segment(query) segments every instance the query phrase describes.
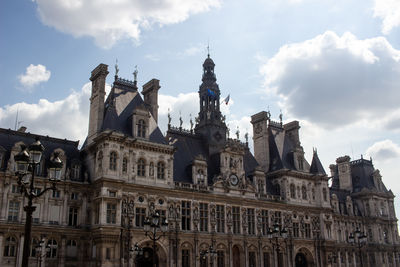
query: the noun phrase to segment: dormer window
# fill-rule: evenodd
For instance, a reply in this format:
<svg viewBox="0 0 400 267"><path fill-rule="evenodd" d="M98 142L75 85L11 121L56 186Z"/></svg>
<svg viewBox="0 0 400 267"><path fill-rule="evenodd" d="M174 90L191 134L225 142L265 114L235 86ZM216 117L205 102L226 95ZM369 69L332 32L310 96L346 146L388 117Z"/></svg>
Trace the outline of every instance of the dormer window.
<svg viewBox="0 0 400 267"><path fill-rule="evenodd" d="M115 171L117 167L117 153L113 151L113 152L110 153L110 160L109 169Z"/></svg>
<svg viewBox="0 0 400 267"><path fill-rule="evenodd" d="M146 136L146 128L145 121L143 119L139 119L137 126L137 136L140 137L145 138Z"/></svg>
<svg viewBox="0 0 400 267"><path fill-rule="evenodd" d="M71 170L71 179L74 180L79 180L80 176L80 165L76 163L72 165Z"/></svg>
<svg viewBox="0 0 400 267"><path fill-rule="evenodd" d="M199 169L197 173L197 180L198 184L204 184L204 179L205 181L204 176L204 171L201 169Z"/></svg>

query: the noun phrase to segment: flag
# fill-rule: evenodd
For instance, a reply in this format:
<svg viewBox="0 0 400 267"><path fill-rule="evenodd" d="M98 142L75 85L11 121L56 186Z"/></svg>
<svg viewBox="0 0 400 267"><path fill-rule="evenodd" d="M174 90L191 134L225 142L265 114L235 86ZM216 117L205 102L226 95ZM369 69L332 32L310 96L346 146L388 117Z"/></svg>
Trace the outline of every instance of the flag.
<svg viewBox="0 0 400 267"><path fill-rule="evenodd" d="M207 89L207 92L208 96L215 98L216 97L215 92L210 89Z"/></svg>
<svg viewBox="0 0 400 267"><path fill-rule="evenodd" d="M230 94L228 94L228 95L223 101L223 103L224 101L227 106L230 99Z"/></svg>

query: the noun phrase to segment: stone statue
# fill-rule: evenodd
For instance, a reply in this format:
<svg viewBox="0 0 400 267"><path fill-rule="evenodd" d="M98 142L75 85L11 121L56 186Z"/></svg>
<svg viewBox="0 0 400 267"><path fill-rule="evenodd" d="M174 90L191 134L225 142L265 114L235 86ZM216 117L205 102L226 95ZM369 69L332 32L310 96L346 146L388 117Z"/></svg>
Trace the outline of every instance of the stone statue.
<svg viewBox="0 0 400 267"><path fill-rule="evenodd" d="M248 143L248 132L246 132L245 137L246 143Z"/></svg>
<svg viewBox="0 0 400 267"><path fill-rule="evenodd" d="M167 114L168 118L168 125L172 124L171 123L171 119L170 110L168 107L168 116Z"/></svg>
<svg viewBox="0 0 400 267"><path fill-rule="evenodd" d="M183 121L181 115L180 116L179 120L180 122L180 129L182 127Z"/></svg>
<svg viewBox="0 0 400 267"><path fill-rule="evenodd" d="M116 59L115 70L115 76L118 76L119 71L118 64L118 59Z"/></svg>
<svg viewBox="0 0 400 267"><path fill-rule="evenodd" d="M190 129L192 132L194 124L193 123L191 113L190 116Z"/></svg>
<svg viewBox="0 0 400 267"><path fill-rule="evenodd" d="M239 130L239 126L237 126L236 136L239 141L239 137L240 131Z"/></svg>
<svg viewBox="0 0 400 267"><path fill-rule="evenodd" d="M138 72L137 65L135 67L135 71L133 72L134 80L135 81L137 81L137 76Z"/></svg>

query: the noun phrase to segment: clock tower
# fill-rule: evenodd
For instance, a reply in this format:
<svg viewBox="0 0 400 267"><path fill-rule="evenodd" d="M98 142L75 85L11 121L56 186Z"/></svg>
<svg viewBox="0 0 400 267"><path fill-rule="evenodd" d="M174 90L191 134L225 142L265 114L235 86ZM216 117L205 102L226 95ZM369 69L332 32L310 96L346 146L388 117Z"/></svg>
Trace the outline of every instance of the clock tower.
<svg viewBox="0 0 400 267"><path fill-rule="evenodd" d="M220 92L218 84L216 82L216 77L214 70L215 65L209 54L203 64L203 68L202 83L199 88L199 93L200 109L196 123L195 132L201 135L208 145L208 151L210 155L219 152L221 148L223 148L226 142L226 134L227 128L220 110Z"/></svg>

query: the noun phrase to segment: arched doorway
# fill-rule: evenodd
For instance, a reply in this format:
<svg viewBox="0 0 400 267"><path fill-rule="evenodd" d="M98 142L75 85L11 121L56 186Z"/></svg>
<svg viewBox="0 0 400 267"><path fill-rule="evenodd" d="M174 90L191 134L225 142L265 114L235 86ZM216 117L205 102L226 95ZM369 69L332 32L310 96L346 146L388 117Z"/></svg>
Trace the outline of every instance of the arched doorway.
<svg viewBox="0 0 400 267"><path fill-rule="evenodd" d="M233 267L240 267L240 251L239 247L235 245L235 247L234 245L232 249L233 259Z"/></svg>
<svg viewBox="0 0 400 267"><path fill-rule="evenodd" d="M306 257L303 253L297 253L295 259L295 267L308 267L308 263Z"/></svg>
<svg viewBox="0 0 400 267"><path fill-rule="evenodd" d="M135 261L136 265L136 267L154 267L153 260L153 249L148 247L144 247L146 248L143 248L143 254L139 256L137 256ZM158 261L158 257L156 253L155 258L156 265L157 267L159 266Z"/></svg>

